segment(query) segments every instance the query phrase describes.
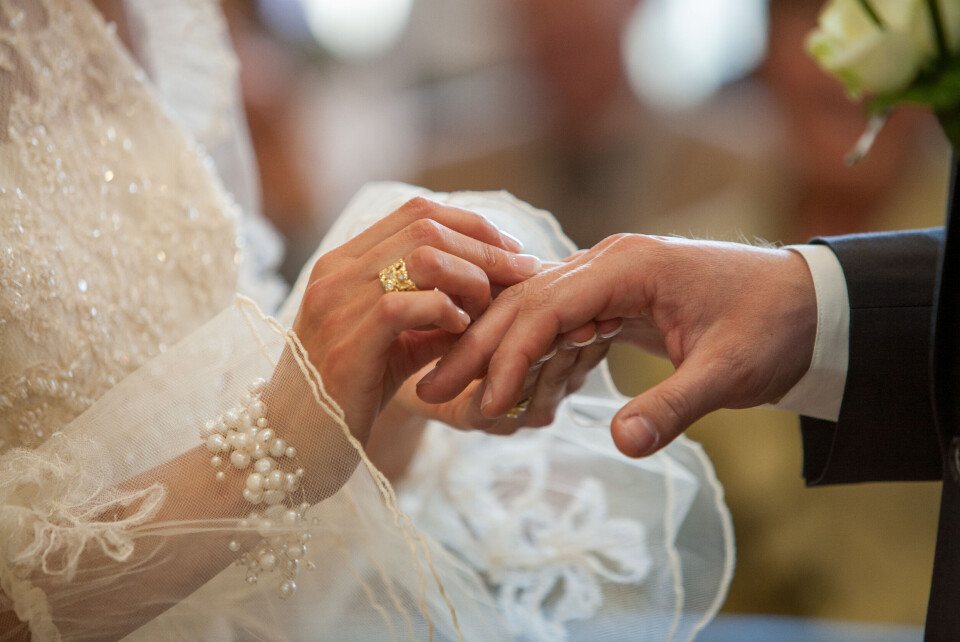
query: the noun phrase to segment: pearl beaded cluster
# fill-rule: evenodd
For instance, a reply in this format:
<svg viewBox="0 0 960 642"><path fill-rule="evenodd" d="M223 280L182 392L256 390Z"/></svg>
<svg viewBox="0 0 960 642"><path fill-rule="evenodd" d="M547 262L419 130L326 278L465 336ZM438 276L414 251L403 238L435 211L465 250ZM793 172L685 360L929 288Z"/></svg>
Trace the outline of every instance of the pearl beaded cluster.
<svg viewBox="0 0 960 642"><path fill-rule="evenodd" d="M297 451L282 438L276 436L267 419L265 405L260 397L265 384L264 380L256 379L249 385L249 392L245 393L239 405L228 410L216 419L207 420L200 432L212 457L210 461L213 468L231 467L238 470L254 469L247 475L243 496L250 504L265 504L272 506L283 503L290 494L298 490L304 470L297 467L294 472L284 472L280 467L281 461L296 459ZM225 470L218 470L215 477L222 482L226 477Z"/></svg>
<svg viewBox="0 0 960 642"><path fill-rule="evenodd" d="M299 573L301 562L306 554L306 545L312 536L305 527L306 519L305 514L309 507L308 503L303 503L296 509L288 508L278 505L268 507L262 515L255 512L240 522L241 529L255 529L263 538L252 550L245 553L236 563L240 566L246 568L246 581L252 584L256 583L263 572L279 572L281 579L278 588L279 599L289 599L296 591L296 579ZM234 540L227 545L231 551L240 552L240 543ZM306 566L311 569L316 568L312 562L307 561Z"/></svg>
<svg viewBox="0 0 960 642"><path fill-rule="evenodd" d="M261 398L266 382L259 378L250 383L239 404L203 425L200 435L211 455L211 465L215 468L235 469L241 471L254 470L247 475L243 492L244 499L251 504L267 506L262 515L254 511L238 525L243 530L256 530L263 539L250 551L244 553L237 563L246 568L246 582L256 583L263 572L278 572L282 578L278 588L280 599L290 598L297 588L295 582L310 534L305 526L305 514L310 504L302 503L295 509L293 495L299 490L304 471L300 466L293 472L284 471L280 466L297 458L297 450L282 438L277 437L268 420L266 406ZM234 540L227 545L231 551L240 552L240 543ZM215 477L223 482L228 474L225 470L218 470Z"/></svg>

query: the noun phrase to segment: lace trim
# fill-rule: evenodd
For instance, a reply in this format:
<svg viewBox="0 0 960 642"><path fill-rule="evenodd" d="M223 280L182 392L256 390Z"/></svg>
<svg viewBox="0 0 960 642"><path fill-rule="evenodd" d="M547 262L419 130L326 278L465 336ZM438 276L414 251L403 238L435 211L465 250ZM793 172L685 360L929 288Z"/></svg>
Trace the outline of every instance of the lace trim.
<svg viewBox="0 0 960 642"><path fill-rule="evenodd" d="M21 449L10 452L2 459L6 470L0 485L0 537L5 545L0 562L0 579L3 591L12 602L18 618L29 625L32 633L42 639L59 637L44 592L30 581L31 574L38 571L70 581L76 575L81 555L93 545L110 559L119 562L127 560L135 549L131 529L147 522L156 514L165 497L165 490L159 484L129 492L105 491L102 483L108 463L101 458L95 442L71 440L60 432L49 439L44 453ZM100 521L103 515L114 513L123 508L124 518ZM96 477L91 471L101 471Z"/></svg>

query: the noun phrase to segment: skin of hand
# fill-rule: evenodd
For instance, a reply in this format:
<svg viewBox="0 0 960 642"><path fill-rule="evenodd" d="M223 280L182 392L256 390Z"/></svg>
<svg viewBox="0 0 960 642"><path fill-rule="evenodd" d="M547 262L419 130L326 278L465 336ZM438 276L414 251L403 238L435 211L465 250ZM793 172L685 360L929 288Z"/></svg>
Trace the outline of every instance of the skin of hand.
<svg viewBox="0 0 960 642"><path fill-rule="evenodd" d="M611 427L614 442L624 454L634 457L649 455L666 445L699 418L716 409L751 407L779 399L804 375L811 361L817 326L817 303L812 278L803 258L790 250L761 248L740 244L623 234L609 237L591 249L505 290L416 388L421 400L439 404L457 398L482 373L486 373L484 392L477 409L486 418L500 417L521 397L529 369L548 351L558 336L591 321L623 320L623 330L617 339L670 359L676 369L670 377L631 400L616 414Z"/></svg>
<svg viewBox="0 0 960 642"><path fill-rule="evenodd" d="M492 285L499 287L517 284L542 269L538 258L517 253L523 246L478 214L415 197L390 215L316 262L293 328L323 380L328 393L342 406L354 437L365 444L375 418L407 378L444 353L456 339L489 305ZM378 277L379 271L402 258L419 291L385 293Z"/></svg>
<svg viewBox="0 0 960 642"><path fill-rule="evenodd" d="M618 318L599 322L590 321L575 329L560 336L546 355L530 366L524 378L521 399L530 399L526 410L511 418L505 414L489 417L480 412L480 402L487 386L484 379L474 379L453 400L438 404L427 403L418 397L414 377L408 379L401 388L392 405L399 406L410 414L438 420L460 430L480 430L497 435L509 435L524 427L542 427L553 423L558 405L565 397L581 388L589 372L605 358L613 338L622 330L622 323ZM436 364L432 362L422 370L421 375L434 368Z"/></svg>

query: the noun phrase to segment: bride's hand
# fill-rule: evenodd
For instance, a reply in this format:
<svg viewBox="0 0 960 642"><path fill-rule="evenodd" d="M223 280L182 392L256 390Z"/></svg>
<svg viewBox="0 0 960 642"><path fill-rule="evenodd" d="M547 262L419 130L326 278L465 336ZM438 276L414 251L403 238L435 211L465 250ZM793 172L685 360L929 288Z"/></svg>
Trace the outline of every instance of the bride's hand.
<svg viewBox="0 0 960 642"><path fill-rule="evenodd" d="M542 269L538 258L515 253L521 245L480 215L417 197L342 246L317 260L293 327L322 378L326 391L342 406L353 435L364 444L376 416L408 377L441 355L489 304L492 286L507 286L520 282ZM404 260L410 279L420 291L385 292L377 274L400 259Z"/></svg>

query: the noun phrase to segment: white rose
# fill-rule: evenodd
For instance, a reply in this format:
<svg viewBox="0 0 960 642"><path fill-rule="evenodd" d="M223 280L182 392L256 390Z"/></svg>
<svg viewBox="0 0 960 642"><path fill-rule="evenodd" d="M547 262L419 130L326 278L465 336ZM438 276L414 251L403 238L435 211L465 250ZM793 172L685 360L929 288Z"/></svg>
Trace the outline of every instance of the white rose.
<svg viewBox="0 0 960 642"><path fill-rule="evenodd" d="M885 94L905 88L916 78L917 74L938 56L938 47L926 0L868 0L883 25L882 29L866 10L861 0L830 0L822 10L819 19L819 28L809 36L807 48L822 67L839 78L853 96L858 96L863 92L874 94ZM951 51L956 51L960 42L960 0L938 0L947 43Z"/></svg>

